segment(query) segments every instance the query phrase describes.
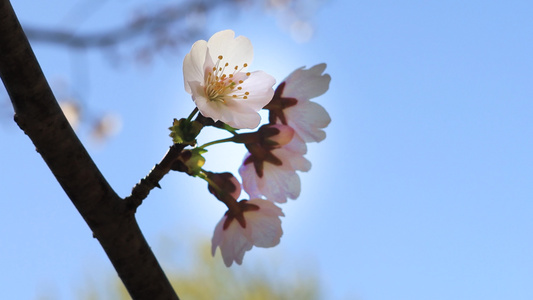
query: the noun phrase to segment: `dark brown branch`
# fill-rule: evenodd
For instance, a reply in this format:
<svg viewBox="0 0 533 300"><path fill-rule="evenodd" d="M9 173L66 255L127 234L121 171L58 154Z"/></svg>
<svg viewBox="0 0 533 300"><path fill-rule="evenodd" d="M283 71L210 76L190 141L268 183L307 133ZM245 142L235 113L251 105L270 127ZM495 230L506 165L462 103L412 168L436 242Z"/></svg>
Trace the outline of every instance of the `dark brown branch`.
<svg viewBox="0 0 533 300"><path fill-rule="evenodd" d="M171 169L173 165L177 160L185 145L179 144L173 144L167 152L164 157L159 164L156 164L149 174L133 187L131 195L125 198L127 205L131 210L135 211L137 207L141 205L143 200L147 197L151 190L156 187L160 188L159 182Z"/></svg>
<svg viewBox="0 0 533 300"><path fill-rule="evenodd" d="M160 188L159 181L171 170L185 172L187 171L185 169L181 169L178 160L183 152L182 152L186 145L184 144L173 144L167 152L159 164L156 164L149 174L142 179L133 188L130 196L125 198L128 208L134 211L141 205L143 200L147 197L151 190L156 187ZM195 121L200 123L202 127L207 126L217 126L223 129L224 123L219 121L215 123L213 119L204 117L200 112L195 120Z"/></svg>
<svg viewBox="0 0 533 300"><path fill-rule="evenodd" d="M133 213L127 209L126 203L114 192L98 169L66 120L51 91L22 29L8 0L0 0L0 75L13 104L16 113L15 120L32 141L53 174L91 229L102 246L133 299L179 299L174 291L147 243L138 226Z"/></svg>

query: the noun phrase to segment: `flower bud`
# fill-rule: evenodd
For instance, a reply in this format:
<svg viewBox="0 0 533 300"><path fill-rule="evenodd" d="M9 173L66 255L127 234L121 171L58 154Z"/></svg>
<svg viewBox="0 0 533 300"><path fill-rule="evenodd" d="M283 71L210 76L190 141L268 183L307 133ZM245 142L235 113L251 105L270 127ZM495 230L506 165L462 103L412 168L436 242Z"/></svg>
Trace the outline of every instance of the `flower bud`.
<svg viewBox="0 0 533 300"><path fill-rule="evenodd" d="M178 159L171 169L177 171L184 172L192 176L195 176L199 174L203 165L205 164L205 158L201 154L208 152L203 149L195 148L196 149L182 151Z"/></svg>
<svg viewBox="0 0 533 300"><path fill-rule="evenodd" d="M221 202L226 202L228 197L231 197L235 201L240 196L241 190L241 185L234 175L228 172L218 173L206 172L207 177L218 186L216 188L208 185L209 192L216 196Z"/></svg>
<svg viewBox="0 0 533 300"><path fill-rule="evenodd" d="M191 145L196 145L196 137L202 129L203 125L196 121L189 121L183 118L179 120L174 119L172 127L169 127L170 132L169 136L172 137L174 143L184 144Z"/></svg>

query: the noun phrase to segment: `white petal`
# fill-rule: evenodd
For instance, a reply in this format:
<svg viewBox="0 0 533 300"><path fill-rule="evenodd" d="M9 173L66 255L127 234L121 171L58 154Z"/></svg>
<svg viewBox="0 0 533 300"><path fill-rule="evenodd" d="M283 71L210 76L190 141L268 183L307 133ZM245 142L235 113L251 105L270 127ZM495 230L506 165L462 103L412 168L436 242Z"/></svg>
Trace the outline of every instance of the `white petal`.
<svg viewBox="0 0 533 300"><path fill-rule="evenodd" d="M297 170L305 172L309 171L311 167L311 163L302 155L291 151L284 147L280 147L282 148L274 149L272 153L282 161L283 165L291 166L286 169L292 170Z"/></svg>
<svg viewBox="0 0 533 300"><path fill-rule="evenodd" d="M243 184L243 189L249 194L251 198L260 197L264 197L269 200L274 202L285 203L288 198L295 199L299 196L301 189L300 177L296 174L296 170L307 171L311 168L311 163L303 157L303 153L293 152L291 148L286 148L285 146L274 150L272 153L282 161L282 165L278 166L267 162L263 162L263 177L258 177L253 163L242 165L239 169ZM306 146L301 139L298 144ZM246 158L251 154L247 154ZM292 142L286 145L290 145Z"/></svg>
<svg viewBox="0 0 533 300"><path fill-rule="evenodd" d="M183 63L184 86L187 93L191 94L191 90L189 86L189 82L194 81L202 82L204 79L204 67L205 59L207 51L207 42L204 40L200 40L195 42L191 48L191 50L185 57Z"/></svg>
<svg viewBox="0 0 533 300"><path fill-rule="evenodd" d="M257 205L261 208L256 211L250 211L245 213L245 217L247 222L247 226L246 230L250 232L252 240L255 246L266 248L276 246L280 241L283 232L281 226L281 221L279 216L283 216L281 209L269 201L260 199L253 199L248 202Z"/></svg>
<svg viewBox="0 0 533 300"><path fill-rule="evenodd" d="M222 65L226 62L228 62L231 69L235 66L242 67L244 63L251 64L253 60L253 48L249 39L243 36L239 36L234 39L235 33L231 30L226 30L215 33L207 43L207 45L210 49L211 56L214 62L220 54L223 56Z"/></svg>
<svg viewBox="0 0 533 300"><path fill-rule="evenodd" d="M212 240L212 254L214 255L217 245L220 249L225 265L228 267L232 265L233 261L240 265L242 262L245 252L249 250L253 247L253 243L245 236L245 231L236 220L233 220L228 227L224 231L223 227L226 217L225 215L217 225Z"/></svg>
<svg viewBox="0 0 533 300"><path fill-rule="evenodd" d="M294 153L294 154L298 154L303 155L307 153L307 146L305 142L300 136L296 134L290 142L284 146L282 147L285 149Z"/></svg>
<svg viewBox="0 0 533 300"><path fill-rule="evenodd" d="M217 224L215 228L212 240L212 247L211 251L213 257L215 254L216 248L222 243L223 237L223 225L227 217L223 216L222 218Z"/></svg>
<svg viewBox="0 0 533 300"><path fill-rule="evenodd" d="M252 129L256 128L259 124L261 120L261 118L259 114L255 112L253 114L249 113L245 114L236 114L236 113L232 116L234 117L232 121L225 122L229 125L237 129Z"/></svg>
<svg viewBox="0 0 533 300"><path fill-rule="evenodd" d="M299 177L295 171L285 169L288 167L280 166L276 166L269 163L264 163L264 175L262 178L256 177L257 185L263 196L267 199L274 202L283 203L287 202L287 198L296 199L300 193L300 186L301 186Z"/></svg>
<svg viewBox="0 0 533 300"><path fill-rule="evenodd" d="M233 220L230 225L225 231L225 239L223 243L220 247L222 256L226 266L230 266L234 260L239 266L242 262L245 252L250 250L253 246L252 242L248 240L244 234L244 230L236 220Z"/></svg>
<svg viewBox="0 0 533 300"><path fill-rule="evenodd" d="M296 70L285 79L286 85L283 92L283 96L296 98L299 100L307 100L322 95L328 90L331 79L330 74L322 74L326 67L326 64L320 64L306 70L302 68Z"/></svg>
<svg viewBox="0 0 533 300"><path fill-rule="evenodd" d="M267 168L266 176L270 176L269 185L268 183L269 188L265 187L265 197L270 200L276 202L283 203L287 201L287 198L293 199L293 200L298 198L300 194L301 190L301 184L299 176L297 175L295 171L279 171L270 173Z"/></svg>
<svg viewBox="0 0 533 300"><path fill-rule="evenodd" d="M273 86L276 82L275 78L268 74L262 71L254 71L256 72L251 72L250 76L240 85L243 91L249 91L248 99L243 100L246 104L255 110L259 111L271 101L274 94Z"/></svg>
<svg viewBox="0 0 533 300"><path fill-rule="evenodd" d="M299 136L306 142L319 142L325 139L326 135L322 129L328 126L331 121L331 119L327 111L320 105L312 101L301 101L295 106L286 108L284 112L287 118L289 126L293 127Z"/></svg>
<svg viewBox="0 0 533 300"><path fill-rule="evenodd" d="M219 102L209 100L205 92L204 88L200 82L196 81L189 82L190 89L192 93L192 98L199 110L204 116L214 118L212 119L218 120L217 115L218 117L218 109L216 106Z"/></svg>
<svg viewBox="0 0 533 300"><path fill-rule="evenodd" d="M252 108L248 106L245 102L247 100L238 100L228 99L219 109L220 114L219 116L222 121L235 128L240 129L251 129L255 128L260 124L261 118L258 112Z"/></svg>
<svg viewBox="0 0 533 300"><path fill-rule="evenodd" d="M257 198L253 198L248 201L249 204L253 204L259 206L262 211L263 214L265 215L278 217L279 216L285 216L281 208L277 206L273 203L270 201L266 201L263 199Z"/></svg>
<svg viewBox="0 0 533 300"><path fill-rule="evenodd" d="M252 162L248 164L243 164L239 169L239 173L242 179L243 188L246 193L252 198L257 198L263 196L259 190L257 183L257 176L255 168ZM247 154L245 158L246 159L250 154Z"/></svg>

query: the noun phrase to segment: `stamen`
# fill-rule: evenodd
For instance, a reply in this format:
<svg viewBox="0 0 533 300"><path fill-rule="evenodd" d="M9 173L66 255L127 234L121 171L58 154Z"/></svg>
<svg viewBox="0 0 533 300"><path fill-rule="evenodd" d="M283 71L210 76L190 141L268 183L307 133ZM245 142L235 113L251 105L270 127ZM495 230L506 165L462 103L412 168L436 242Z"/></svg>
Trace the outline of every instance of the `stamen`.
<svg viewBox="0 0 533 300"><path fill-rule="evenodd" d="M230 66L228 62L224 63L222 62L223 56L219 55L217 60L211 72L208 73L205 78L205 93L211 101L218 101L225 102L225 97L231 97L235 99L247 99L250 94L249 92L242 92L243 88L239 85L243 84L244 80L238 80L237 82L233 80L242 69L247 67L248 63L244 63L240 69L238 65L234 66L234 71L228 74L225 74L225 69ZM250 76L251 72L247 72L245 76Z"/></svg>

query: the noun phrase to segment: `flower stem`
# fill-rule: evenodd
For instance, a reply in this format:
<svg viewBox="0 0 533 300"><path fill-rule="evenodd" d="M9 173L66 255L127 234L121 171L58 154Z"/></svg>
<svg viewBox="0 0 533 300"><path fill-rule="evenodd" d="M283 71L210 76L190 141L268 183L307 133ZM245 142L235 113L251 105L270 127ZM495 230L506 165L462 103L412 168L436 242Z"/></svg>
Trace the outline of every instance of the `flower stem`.
<svg viewBox="0 0 533 300"><path fill-rule="evenodd" d="M226 142L230 142L234 141L234 137L230 137L228 138L217 140L210 142L204 144L198 147L199 148L204 148L209 146Z"/></svg>
<svg viewBox="0 0 533 300"><path fill-rule="evenodd" d="M221 193L223 192L221 188L212 180L205 175L203 176L198 176L201 178L205 180L217 193ZM206 171L202 169L203 172L206 173Z"/></svg>
<svg viewBox="0 0 533 300"><path fill-rule="evenodd" d="M188 117L187 120L187 122L190 122L194 116L198 112L198 108L196 106Z"/></svg>
<svg viewBox="0 0 533 300"><path fill-rule="evenodd" d="M217 199L224 203L228 208L228 210L233 212L237 214L242 212L240 208L236 199L235 199L225 191L219 187L216 183L207 176L207 171L203 169L201 169L203 173L202 176L197 176L203 179L207 182L208 182L208 185L214 189L216 193L213 193Z"/></svg>

